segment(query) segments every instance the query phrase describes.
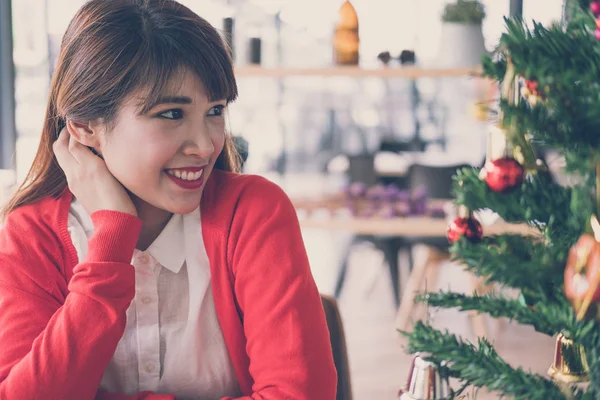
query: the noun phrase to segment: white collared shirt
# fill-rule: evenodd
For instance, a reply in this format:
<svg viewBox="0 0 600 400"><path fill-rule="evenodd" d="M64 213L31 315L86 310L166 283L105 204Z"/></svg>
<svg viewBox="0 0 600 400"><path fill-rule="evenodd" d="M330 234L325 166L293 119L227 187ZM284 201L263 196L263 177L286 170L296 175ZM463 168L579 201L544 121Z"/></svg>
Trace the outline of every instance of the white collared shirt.
<svg viewBox="0 0 600 400"><path fill-rule="evenodd" d="M173 215L165 228L146 251L135 250L132 263L135 269L136 295L127 311L127 321L125 331L107 368L104 373L100 388L110 392L131 395L145 390L176 395L176 399L218 399L225 396L240 396L239 386L216 313L210 278L209 260L203 242L199 208L187 215ZM80 261L86 256L88 249L88 240L93 232L93 225L90 217L80 203L74 201L71 205L68 222L69 231Z"/></svg>

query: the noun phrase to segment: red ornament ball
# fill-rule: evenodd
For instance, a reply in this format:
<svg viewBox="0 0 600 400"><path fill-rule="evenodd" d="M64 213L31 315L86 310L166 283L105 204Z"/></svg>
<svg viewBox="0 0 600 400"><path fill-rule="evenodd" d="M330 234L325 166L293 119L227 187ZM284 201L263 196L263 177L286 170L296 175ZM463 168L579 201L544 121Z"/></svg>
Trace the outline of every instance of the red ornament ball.
<svg viewBox="0 0 600 400"><path fill-rule="evenodd" d="M478 220L473 217L458 217L448 226L447 235L448 240L450 243L454 243L464 236L471 242L476 242L482 239L483 235L483 230L482 226Z"/></svg>
<svg viewBox="0 0 600 400"><path fill-rule="evenodd" d="M590 5L590 9L592 13L596 16L598 16L600 13L600 1L593 1Z"/></svg>
<svg viewBox="0 0 600 400"><path fill-rule="evenodd" d="M507 192L519 186L523 181L525 173L524 174L524 169L514 158L506 157L487 163L485 167L486 173L485 180L490 189L495 192Z"/></svg>

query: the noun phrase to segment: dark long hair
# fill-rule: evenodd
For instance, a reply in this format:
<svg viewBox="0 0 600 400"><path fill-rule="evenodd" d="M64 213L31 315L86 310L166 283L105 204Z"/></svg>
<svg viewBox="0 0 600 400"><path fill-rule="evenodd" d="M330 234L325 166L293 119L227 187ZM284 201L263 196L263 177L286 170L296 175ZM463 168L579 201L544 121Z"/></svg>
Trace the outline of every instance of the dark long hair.
<svg viewBox="0 0 600 400"><path fill-rule="evenodd" d="M2 215L6 215L16 208L33 203L47 196L58 197L67 186L66 178L53 153L52 147L66 119L85 122L101 119L108 125L115 121L120 106L134 90L145 90L147 95L140 107L141 112L148 111L161 95L171 79L184 68L194 71L202 81L211 100L225 99L230 103L237 98L238 92L231 58L222 37L214 27L186 7L173 0L91 0L80 9L71 22L63 38L60 53L52 80L45 119L38 150L31 167L23 183L9 201ZM239 156L228 131L223 151L218 157L215 167L222 170L239 171Z"/></svg>

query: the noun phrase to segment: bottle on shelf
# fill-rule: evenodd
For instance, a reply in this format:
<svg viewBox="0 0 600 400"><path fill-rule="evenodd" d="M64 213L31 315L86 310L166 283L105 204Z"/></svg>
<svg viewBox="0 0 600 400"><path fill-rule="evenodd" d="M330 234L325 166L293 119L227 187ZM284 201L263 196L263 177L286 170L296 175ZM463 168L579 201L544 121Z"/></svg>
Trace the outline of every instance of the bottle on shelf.
<svg viewBox="0 0 600 400"><path fill-rule="evenodd" d="M345 0L339 11L339 16L335 28L333 43L333 57L335 65L358 65L359 61L359 32L358 17L355 9L349 0Z"/></svg>
<svg viewBox="0 0 600 400"><path fill-rule="evenodd" d="M223 30L226 43L228 45L228 49L230 53L232 60L235 60L234 41L234 32L235 22L233 17L228 17L223 19Z"/></svg>

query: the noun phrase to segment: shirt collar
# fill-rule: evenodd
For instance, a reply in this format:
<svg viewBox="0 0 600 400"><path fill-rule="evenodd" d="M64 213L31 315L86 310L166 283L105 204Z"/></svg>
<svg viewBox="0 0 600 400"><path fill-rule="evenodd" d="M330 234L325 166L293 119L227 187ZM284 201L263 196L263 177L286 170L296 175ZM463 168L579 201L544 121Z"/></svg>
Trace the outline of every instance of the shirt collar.
<svg viewBox="0 0 600 400"><path fill-rule="evenodd" d="M173 214L166 226L146 251L161 265L175 273L179 272L185 261L186 255L185 249L183 215L179 214Z"/></svg>

